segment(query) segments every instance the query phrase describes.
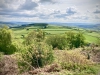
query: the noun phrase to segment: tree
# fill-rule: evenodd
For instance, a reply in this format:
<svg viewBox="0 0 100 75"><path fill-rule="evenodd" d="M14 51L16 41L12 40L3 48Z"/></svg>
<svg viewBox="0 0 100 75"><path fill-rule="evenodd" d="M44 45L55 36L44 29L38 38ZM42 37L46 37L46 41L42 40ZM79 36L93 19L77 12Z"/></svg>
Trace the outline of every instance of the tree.
<svg viewBox="0 0 100 75"><path fill-rule="evenodd" d="M84 39L85 41L85 38L81 32L80 32L76 34L75 39L75 47L77 48L81 46L82 47L85 43Z"/></svg>
<svg viewBox="0 0 100 75"><path fill-rule="evenodd" d="M67 32L65 33L67 38L66 40L68 44L69 49L72 49L74 47L75 43L75 33L71 32Z"/></svg>
<svg viewBox="0 0 100 75"><path fill-rule="evenodd" d="M8 27L4 27L0 29L0 51L3 52L5 53L3 54L13 54L11 53L15 52L16 48L15 47L12 43L12 38L11 31Z"/></svg>
<svg viewBox="0 0 100 75"><path fill-rule="evenodd" d="M53 52L52 51L52 47L48 45L45 43L41 42L37 42L37 43L29 45L24 47L22 46L24 48L20 55L18 55L22 57L19 57L19 62L18 62L20 70L22 71L29 70L33 70L34 68L45 67L43 66L48 65L52 63L54 59Z"/></svg>
<svg viewBox="0 0 100 75"><path fill-rule="evenodd" d="M67 43L65 35L53 35L49 36L46 40L46 43L50 45L52 45L53 48L56 48L61 49L61 50L66 48L67 47Z"/></svg>
<svg viewBox="0 0 100 75"><path fill-rule="evenodd" d="M29 33L24 42L25 42L26 45L29 45L33 43L34 42L40 42L44 40L45 36L45 32L41 31L43 30L38 29L35 31L33 31Z"/></svg>
<svg viewBox="0 0 100 75"><path fill-rule="evenodd" d="M66 32L67 38L68 47L71 49L75 47L76 48L77 48L81 46L81 47L85 44L84 39L85 41L85 38L81 32L76 33L70 32Z"/></svg>

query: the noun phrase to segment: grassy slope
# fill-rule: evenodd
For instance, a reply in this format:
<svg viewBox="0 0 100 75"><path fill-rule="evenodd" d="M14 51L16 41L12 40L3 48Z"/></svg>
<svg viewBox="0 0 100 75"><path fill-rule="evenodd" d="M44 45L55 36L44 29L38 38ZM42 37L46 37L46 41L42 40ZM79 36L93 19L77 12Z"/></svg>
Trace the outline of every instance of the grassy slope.
<svg viewBox="0 0 100 75"><path fill-rule="evenodd" d="M21 35L25 35L25 36L30 32L33 30L34 30L39 27L34 26L36 27L31 26L33 27L19 28L14 28L12 29L15 37L13 37L17 40L19 40L23 41L23 39ZM79 31L75 30L63 27L59 26L51 26L45 29L42 29L46 32L52 34L62 34L66 32L67 31L72 31L77 32ZM85 30L81 30L84 32L84 36L85 36L87 42L96 42L96 37L99 36L100 37L99 33L100 35L100 33L93 32L93 33L86 32ZM86 73L89 71L85 71L85 70L81 72L81 74L78 72L79 73L72 71L64 70L63 72L59 72L61 73L57 75L93 75L95 75L90 73L90 74ZM77 52L73 50L71 51L67 51L63 50L62 51L60 50L56 52L56 49L54 52L55 54L54 55L58 58L56 59L60 58L59 62L61 60L65 60L61 58L63 57L60 57L64 55L63 52L65 53L66 52L71 53L73 51L76 52L77 55ZM94 67L99 68L100 65L98 66L98 65ZM57 60L56 60L57 62L59 61ZM54 74L56 75L58 74ZM30 30L27 30L28 29Z"/></svg>
<svg viewBox="0 0 100 75"><path fill-rule="evenodd" d="M71 28L73 29L71 29L66 27L60 26L56 26L50 25L45 29L41 29L44 31L50 34L62 34L68 31L78 32L78 30L76 29ZM14 28L12 29L14 33L14 34L16 37L14 38L21 39L22 39L22 36L20 35L25 35L25 36L30 32L33 30L35 30L41 27L35 26L36 27L32 26L31 27L19 28ZM97 38L95 37L100 37L100 33L94 32L90 33L84 30L80 29L83 33L84 31L84 35L86 39L86 42L95 43L97 42ZM30 30L27 30L28 29Z"/></svg>

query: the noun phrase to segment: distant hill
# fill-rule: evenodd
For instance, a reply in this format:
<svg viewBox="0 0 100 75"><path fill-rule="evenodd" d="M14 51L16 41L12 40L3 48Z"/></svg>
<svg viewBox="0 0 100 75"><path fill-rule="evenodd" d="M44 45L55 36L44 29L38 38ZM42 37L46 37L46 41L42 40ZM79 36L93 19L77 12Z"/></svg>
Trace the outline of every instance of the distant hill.
<svg viewBox="0 0 100 75"><path fill-rule="evenodd" d="M2 25L6 25L10 27L18 27L29 26L33 25L36 26L41 25L45 25L45 26L49 24L51 25L64 26L77 27L86 29L99 30L100 30L100 24L86 23L65 23L53 22L45 23L41 23L27 22L2 22L1 20L0 25L1 26Z"/></svg>
<svg viewBox="0 0 100 75"><path fill-rule="evenodd" d="M50 23L48 24L57 25L61 25L66 26L77 27L86 29L99 30L100 30L100 24L96 24L88 23Z"/></svg>
<svg viewBox="0 0 100 75"><path fill-rule="evenodd" d="M24 24L30 24L30 22L4 22L0 21L0 27L2 25L6 25L10 27L14 27L23 25Z"/></svg>

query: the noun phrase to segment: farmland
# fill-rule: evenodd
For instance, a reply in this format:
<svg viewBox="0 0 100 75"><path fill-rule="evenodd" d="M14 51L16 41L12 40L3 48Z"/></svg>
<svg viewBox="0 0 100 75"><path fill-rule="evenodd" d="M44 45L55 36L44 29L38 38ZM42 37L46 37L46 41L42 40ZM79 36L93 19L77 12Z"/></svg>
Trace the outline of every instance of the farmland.
<svg viewBox="0 0 100 75"><path fill-rule="evenodd" d="M83 32L83 33L85 37L85 41L91 43L96 43L97 41L97 37L100 37L100 31L96 32L95 31L91 32L88 30L88 31L84 29L77 28L71 27L70 28L65 26L58 26L52 25L48 25L48 27L44 29L40 26L32 26L21 28L12 28L13 32L15 36L15 38L20 39L22 39L22 35L26 36L28 33L39 28L45 32L47 34L45 35L50 35L59 34L60 35L65 33L66 32L70 31L76 33L80 31Z"/></svg>

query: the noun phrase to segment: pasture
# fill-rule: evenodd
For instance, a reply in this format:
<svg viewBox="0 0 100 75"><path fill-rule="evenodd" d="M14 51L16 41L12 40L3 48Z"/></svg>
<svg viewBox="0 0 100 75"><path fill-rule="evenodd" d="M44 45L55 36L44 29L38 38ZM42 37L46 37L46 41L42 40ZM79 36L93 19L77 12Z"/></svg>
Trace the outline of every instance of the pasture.
<svg viewBox="0 0 100 75"><path fill-rule="evenodd" d="M66 32L71 31L75 33L79 32L80 31L84 34L85 40L86 42L93 43L97 43L97 37L100 38L100 32L90 32L84 29L82 29L71 27L59 26L55 25L57 26L53 25L49 25L47 26L49 27L45 28L38 26L32 26L20 28L12 28L13 33L15 37L13 38L15 39L23 41L21 40L23 40L23 36L26 37L28 33L34 30L40 29L44 31L46 34L47 35L53 35L57 34L60 35L65 33Z"/></svg>

